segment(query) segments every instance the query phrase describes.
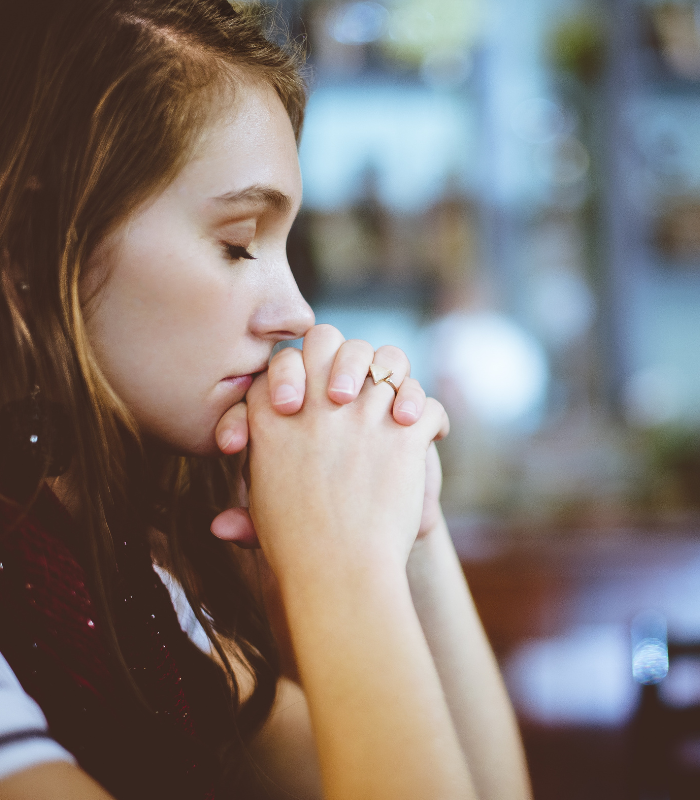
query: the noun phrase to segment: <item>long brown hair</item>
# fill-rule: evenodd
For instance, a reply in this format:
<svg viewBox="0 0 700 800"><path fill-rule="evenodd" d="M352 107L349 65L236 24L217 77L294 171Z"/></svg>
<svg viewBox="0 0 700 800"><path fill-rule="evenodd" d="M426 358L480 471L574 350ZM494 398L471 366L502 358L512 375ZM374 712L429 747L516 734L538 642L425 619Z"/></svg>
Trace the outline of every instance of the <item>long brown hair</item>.
<svg viewBox="0 0 700 800"><path fill-rule="evenodd" d="M239 572L230 547L207 532L212 517L231 503L239 467L232 459L160 458L157 470L146 459L133 418L100 371L87 338L79 288L85 264L97 244L142 202L164 188L181 169L217 104L249 76L274 86L299 137L305 102L298 47L280 43L269 33L269 15L254 6L218 0L39 0L31 3L1 3L0 30L0 405L27 395L35 383L65 405L76 450L71 469L71 486L75 488L94 591L118 658L120 652L109 602L116 569L112 541L115 526L125 513L145 527L150 513L158 506L168 535L169 564L228 671L235 703L239 704L235 675L218 637L230 638L256 679L256 691L239 713L239 730L246 739L270 711L277 675L273 643L264 616ZM24 281L31 289L23 294L16 287Z"/></svg>

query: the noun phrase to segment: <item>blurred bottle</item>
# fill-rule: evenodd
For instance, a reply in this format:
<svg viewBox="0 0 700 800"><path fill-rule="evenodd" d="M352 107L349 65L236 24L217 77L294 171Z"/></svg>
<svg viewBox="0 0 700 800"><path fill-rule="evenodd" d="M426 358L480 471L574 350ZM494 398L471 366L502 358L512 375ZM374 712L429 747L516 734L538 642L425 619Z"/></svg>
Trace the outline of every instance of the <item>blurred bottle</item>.
<svg viewBox="0 0 700 800"><path fill-rule="evenodd" d="M668 673L669 666L666 619L661 613L654 611L644 611L636 615L631 624L632 652L632 673L635 680L642 685L651 685L660 683Z"/></svg>

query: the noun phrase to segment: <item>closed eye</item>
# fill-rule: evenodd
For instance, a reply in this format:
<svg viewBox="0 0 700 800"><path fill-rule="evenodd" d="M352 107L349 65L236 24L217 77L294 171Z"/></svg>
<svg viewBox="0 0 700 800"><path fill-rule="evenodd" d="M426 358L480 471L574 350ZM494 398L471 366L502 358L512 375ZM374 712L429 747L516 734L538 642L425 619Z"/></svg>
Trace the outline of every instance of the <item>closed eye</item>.
<svg viewBox="0 0 700 800"><path fill-rule="evenodd" d="M223 243L224 248L227 258L234 261L242 259L255 260L255 258L245 247L238 245L234 245L227 243Z"/></svg>

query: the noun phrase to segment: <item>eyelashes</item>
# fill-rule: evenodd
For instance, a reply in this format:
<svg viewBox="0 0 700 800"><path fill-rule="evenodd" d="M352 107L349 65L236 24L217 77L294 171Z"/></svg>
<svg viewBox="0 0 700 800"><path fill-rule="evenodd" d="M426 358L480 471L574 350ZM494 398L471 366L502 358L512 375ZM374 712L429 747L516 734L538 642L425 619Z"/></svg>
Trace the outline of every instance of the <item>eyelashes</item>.
<svg viewBox="0 0 700 800"><path fill-rule="evenodd" d="M255 260L255 258L244 246L223 243L224 250L227 258L233 261L244 259L249 260Z"/></svg>

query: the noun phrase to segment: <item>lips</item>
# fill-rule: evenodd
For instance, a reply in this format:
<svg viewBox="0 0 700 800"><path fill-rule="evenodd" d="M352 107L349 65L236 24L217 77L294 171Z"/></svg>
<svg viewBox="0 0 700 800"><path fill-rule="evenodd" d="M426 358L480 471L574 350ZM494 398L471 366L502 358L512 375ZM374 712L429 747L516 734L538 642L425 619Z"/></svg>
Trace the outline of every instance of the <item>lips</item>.
<svg viewBox="0 0 700 800"><path fill-rule="evenodd" d="M268 370L268 362L267 360L259 366L248 373L241 375L231 375L226 377L221 380L221 384L236 389L237 393L240 393L242 398L246 394L254 379L260 374Z"/></svg>
<svg viewBox="0 0 700 800"><path fill-rule="evenodd" d="M246 393L252 384L254 377L253 373L240 376L232 376L224 378L222 382L230 386L235 388L244 394Z"/></svg>
<svg viewBox="0 0 700 800"><path fill-rule="evenodd" d="M221 381L223 383L236 388L245 394L250 387L253 381L258 375L267 370L268 366L266 361L262 366L244 375L228 376Z"/></svg>

